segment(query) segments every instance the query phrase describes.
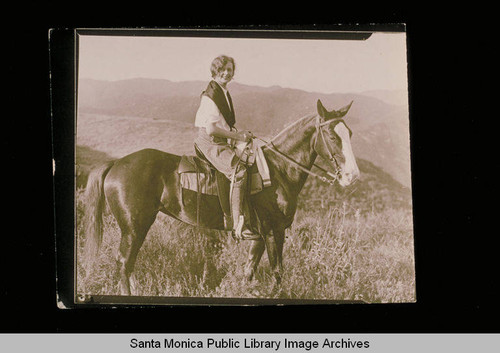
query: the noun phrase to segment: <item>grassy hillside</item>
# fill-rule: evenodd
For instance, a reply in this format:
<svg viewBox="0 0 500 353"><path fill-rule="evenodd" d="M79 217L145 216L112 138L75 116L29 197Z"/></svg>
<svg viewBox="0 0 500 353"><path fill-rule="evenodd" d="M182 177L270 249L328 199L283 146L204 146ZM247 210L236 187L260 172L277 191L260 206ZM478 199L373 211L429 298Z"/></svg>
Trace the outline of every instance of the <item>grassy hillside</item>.
<svg viewBox="0 0 500 353"><path fill-rule="evenodd" d="M196 135L196 130L192 124L165 120L159 120L148 118L139 118L90 114L83 113L78 116L77 123L77 136L76 141L77 145L86 146L107 153L114 158L121 157L144 148L154 148L178 154L193 152L193 142Z"/></svg>

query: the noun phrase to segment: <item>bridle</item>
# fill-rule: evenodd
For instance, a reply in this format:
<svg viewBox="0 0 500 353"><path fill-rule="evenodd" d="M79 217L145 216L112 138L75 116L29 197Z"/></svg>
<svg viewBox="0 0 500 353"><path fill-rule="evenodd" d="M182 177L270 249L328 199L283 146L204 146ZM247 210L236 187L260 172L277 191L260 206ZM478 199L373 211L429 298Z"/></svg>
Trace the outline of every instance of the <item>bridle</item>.
<svg viewBox="0 0 500 353"><path fill-rule="evenodd" d="M278 150L271 140L269 143L257 137L255 137L265 143L266 147L271 151L285 159L299 169L304 172L332 185L338 180L340 179L341 171L340 165L335 157L335 153L332 153L328 145L324 136L323 127L328 125L334 122L339 123L344 121L340 118L334 118L323 122L322 123L318 114L316 118L315 128L317 132L313 148L314 151L319 155L316 146L318 142L318 136L320 136L324 147L328 154L329 159L335 171L334 174L313 163L313 166L326 173L330 178L325 177L313 172L309 169L282 152Z"/></svg>
<svg viewBox="0 0 500 353"><path fill-rule="evenodd" d="M319 154L316 148L316 144L318 143L318 135L320 136L323 144L324 148L328 154L328 157L336 173L333 175L326 170L327 174L334 177L337 181L341 173L341 169L340 165L335 157L336 154L331 151L325 139L323 131L323 127L335 122L336 124L340 123L344 123L343 119L339 118L327 120L321 123L319 115L316 118L316 128L317 132L315 144L313 148L316 152L319 156Z"/></svg>

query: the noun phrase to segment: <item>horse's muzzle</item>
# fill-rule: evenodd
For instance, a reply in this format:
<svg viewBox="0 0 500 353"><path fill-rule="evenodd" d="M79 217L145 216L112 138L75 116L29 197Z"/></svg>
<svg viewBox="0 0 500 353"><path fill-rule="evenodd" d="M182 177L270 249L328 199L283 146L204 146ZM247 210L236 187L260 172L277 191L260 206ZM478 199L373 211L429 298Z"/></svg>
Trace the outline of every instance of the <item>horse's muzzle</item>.
<svg viewBox="0 0 500 353"><path fill-rule="evenodd" d="M344 187L348 186L352 184L356 181L358 180L360 175L359 170L356 170L352 172L348 172L342 173L341 172L340 177L338 180L339 184Z"/></svg>

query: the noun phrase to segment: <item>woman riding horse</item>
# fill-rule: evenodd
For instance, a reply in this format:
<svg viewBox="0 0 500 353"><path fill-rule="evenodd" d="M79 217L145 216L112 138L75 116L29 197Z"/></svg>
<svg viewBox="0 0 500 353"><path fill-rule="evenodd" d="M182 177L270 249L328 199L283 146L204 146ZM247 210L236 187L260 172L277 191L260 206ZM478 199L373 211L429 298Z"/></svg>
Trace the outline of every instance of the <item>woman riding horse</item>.
<svg viewBox="0 0 500 353"><path fill-rule="evenodd" d="M160 212L192 225L219 230L224 229L222 209L207 201L200 205L201 212L183 199L178 170L182 157L177 155L153 149L143 149L95 168L89 175L85 196L84 228L86 253L95 259L103 238L103 216L106 205L120 228L121 238L116 257L120 279L119 283L121 295L131 295L134 284L133 274L136 258L150 228ZM297 209L298 196L309 175L320 176L311 171L317 157L321 157L328 165L330 179L322 178L331 184L337 181L340 186L349 186L360 176L350 142L351 132L345 123L344 118L353 102L338 110L327 111L318 99L317 111L298 120L284 129L264 146L263 153L269 167L271 186L249 197L258 222L256 232L261 237L248 239L249 244L248 257L244 266L245 279L251 280L266 248L271 269L277 284L281 278L285 229L291 226ZM219 168L226 166L225 175L229 177L233 171L228 167L239 164L235 152L224 139L231 138L246 142L251 136L250 132L238 132L221 128L225 120L214 124L209 122L200 131L195 145L210 157L214 165ZM233 63L221 75L227 84L235 71ZM206 94L217 98L217 93L210 93L210 84ZM218 112L224 117L223 104ZM224 90L218 98L210 99L216 104ZM210 216L200 218L198 223L198 214ZM215 88L221 86L216 82L212 82ZM200 105L200 121L203 111ZM208 102L203 95L202 101Z"/></svg>
<svg viewBox="0 0 500 353"><path fill-rule="evenodd" d="M212 165L229 179L233 181L231 197L231 208L234 236L239 239L243 239L252 235L246 227L243 214L244 190L246 183L246 168L238 156L231 140L249 142L253 136L250 131L244 131L238 132L235 127L235 115L231 97L227 89L227 84L232 80L235 70L234 58L222 55L213 60L211 66L211 72L213 79L202 94L199 108L196 115L195 126L199 128L198 134L195 140L195 146Z"/></svg>

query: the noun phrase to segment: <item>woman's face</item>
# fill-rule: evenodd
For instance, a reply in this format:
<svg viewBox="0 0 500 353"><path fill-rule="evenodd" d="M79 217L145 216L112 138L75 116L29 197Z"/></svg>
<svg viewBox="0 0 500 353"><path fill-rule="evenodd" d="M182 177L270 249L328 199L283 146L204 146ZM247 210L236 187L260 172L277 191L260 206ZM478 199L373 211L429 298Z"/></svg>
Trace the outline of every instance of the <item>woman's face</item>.
<svg viewBox="0 0 500 353"><path fill-rule="evenodd" d="M230 62L223 67L222 67L214 78L216 82L224 86L232 80L234 73L234 68L233 64Z"/></svg>

